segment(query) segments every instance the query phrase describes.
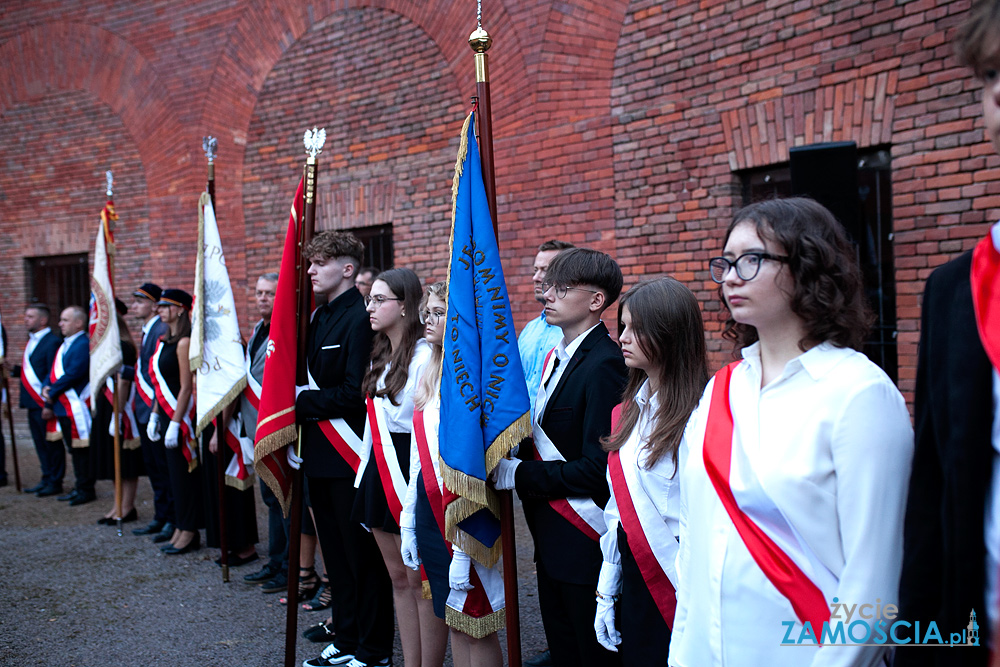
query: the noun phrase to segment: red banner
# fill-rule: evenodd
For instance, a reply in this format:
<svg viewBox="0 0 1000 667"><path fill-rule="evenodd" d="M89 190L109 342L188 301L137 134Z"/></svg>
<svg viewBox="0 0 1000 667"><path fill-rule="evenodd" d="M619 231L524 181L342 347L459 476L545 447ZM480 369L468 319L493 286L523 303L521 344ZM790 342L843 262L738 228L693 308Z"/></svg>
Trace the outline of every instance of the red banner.
<svg viewBox="0 0 1000 667"><path fill-rule="evenodd" d="M287 516L290 504L291 484L291 471L283 448L296 440L295 400L297 355L298 348L296 316L299 256L298 231L304 206L304 184L300 181L294 198L284 245L270 329L260 400L254 452L254 470L274 493Z"/></svg>

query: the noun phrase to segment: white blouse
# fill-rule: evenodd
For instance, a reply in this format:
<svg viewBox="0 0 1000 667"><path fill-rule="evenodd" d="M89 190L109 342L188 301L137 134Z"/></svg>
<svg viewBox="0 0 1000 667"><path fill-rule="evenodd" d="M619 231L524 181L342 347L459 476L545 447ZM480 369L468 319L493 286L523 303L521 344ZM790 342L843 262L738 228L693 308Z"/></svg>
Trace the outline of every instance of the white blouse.
<svg viewBox="0 0 1000 667"><path fill-rule="evenodd" d="M663 553L670 564L665 573L673 586L677 588L677 577L672 556L676 554L678 548L680 497L680 486L671 455L663 455L651 469L645 468L648 451L645 447L659 403L657 394L650 395L648 379L641 387L635 398L640 410L638 420L634 429L619 451L622 467L629 466L635 469L637 477L642 488L631 490L632 494L639 492L645 494L651 500L663 522L661 531L654 535L646 535L651 547L659 553ZM600 541L604 562L621 571L617 529L620 522L620 516L609 469L607 479L611 495L603 513L608 529ZM619 594L620 590L602 590L603 593Z"/></svg>
<svg viewBox="0 0 1000 667"><path fill-rule="evenodd" d="M861 353L823 343L787 363L781 376L762 388L759 343L746 348L731 377L730 400L734 423L730 484L739 505L822 591L825 599L850 605L898 603L898 584L901 566L903 522L913 451L913 434L904 400L887 376ZM790 637L797 639L802 628L788 600L769 581L747 549L717 495L704 466L703 441L714 380L707 387L682 442L678 607L670 646L669 665L690 667L731 666L878 665L885 649L879 646L780 646L788 630L781 622L794 622Z"/></svg>
<svg viewBox="0 0 1000 667"><path fill-rule="evenodd" d="M399 404L395 406L389 399L383 402L386 418L386 425L390 433L408 433L412 431L412 418L414 409L413 400L418 380L431 356L431 346L422 338L417 341L409 366L407 380L403 388L397 396L393 397ZM387 364L377 383L377 389L383 389L391 364Z"/></svg>

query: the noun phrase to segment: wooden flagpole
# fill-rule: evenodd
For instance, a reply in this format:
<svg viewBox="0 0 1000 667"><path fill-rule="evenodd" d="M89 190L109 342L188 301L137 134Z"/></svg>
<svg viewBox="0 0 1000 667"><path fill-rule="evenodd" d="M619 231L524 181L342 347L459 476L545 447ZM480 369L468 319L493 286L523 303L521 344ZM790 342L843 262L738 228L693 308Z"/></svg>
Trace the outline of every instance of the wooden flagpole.
<svg viewBox="0 0 1000 667"><path fill-rule="evenodd" d="M227 529L227 518L225 498L225 452L227 447L225 435L224 410L214 419L214 426L217 445L216 454L219 519L220 560L223 583L228 583L230 579L229 564L229 553ZM214 159L217 153L217 139L211 136L203 138L203 148L207 161L207 180L206 191L210 197L217 222L218 216L216 211ZM199 252L204 253L204 248L200 247ZM206 316L202 307L202 317Z"/></svg>
<svg viewBox="0 0 1000 667"><path fill-rule="evenodd" d="M9 388L7 368L3 366L0 370L0 377L2 377L2 387L3 391L6 396L7 418L10 431L11 443L11 452L13 460L14 469L15 483L18 492L22 492L22 488L16 448L16 439L12 414L13 409L11 395Z"/></svg>
<svg viewBox="0 0 1000 667"><path fill-rule="evenodd" d="M299 341L296 364L296 384L300 386L308 384L307 369L307 350L306 346L312 301L311 282L305 267L302 252L313 236L315 225L316 199L317 157L325 142L325 129L314 129L305 133L304 143L308 156L304 170L304 204L303 217L298 226L297 270L297 337ZM303 472L300 468L292 471L289 541L285 658L284 667L294 667L297 663L295 653L297 634L299 563L301 543ZM299 427L295 453L301 457L302 439Z"/></svg>
<svg viewBox="0 0 1000 667"><path fill-rule="evenodd" d="M123 514L122 509L123 494L121 467L120 393L120 373L116 372L114 376L112 397L114 484L116 516L115 517L117 536L121 538L123 534L122 525ZM110 230L105 227L112 224L111 219L102 220L102 227L101 232L104 236L107 260L108 276L113 292L114 282L114 248L109 246L107 242ZM113 173L109 169L106 173L106 197L110 200L113 196ZM99 394L104 388L94 387L92 391ZM115 312L117 318L117 306L113 301L111 305Z"/></svg>
<svg viewBox="0 0 1000 667"><path fill-rule="evenodd" d="M491 105L487 52L492 44L492 39L481 25L481 4L477 3L477 30L472 33L469 39L470 46L474 52L478 109L479 144L486 195L498 247L499 242L492 132ZM505 597L505 616L507 635L508 667L522 667L517 570L512 491L499 491L502 553L503 551L503 574Z"/></svg>

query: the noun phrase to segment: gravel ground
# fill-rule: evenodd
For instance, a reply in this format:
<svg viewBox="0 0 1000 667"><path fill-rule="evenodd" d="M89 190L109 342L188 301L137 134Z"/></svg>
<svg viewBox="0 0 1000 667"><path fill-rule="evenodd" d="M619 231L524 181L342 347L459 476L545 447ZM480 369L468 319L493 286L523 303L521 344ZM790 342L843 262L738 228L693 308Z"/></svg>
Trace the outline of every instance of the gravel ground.
<svg viewBox="0 0 1000 667"><path fill-rule="evenodd" d="M72 508L65 503L18 492L15 487L7 424L4 418L9 484L0 491L0 665L24 667L92 667L145 665L181 667L283 665L286 610L276 598L242 582L242 576L259 568L263 560L231 571L230 583L223 583L221 569L212 562L219 552L207 549L176 557L163 556L147 537L132 536L131 529L145 524L152 518L152 495L147 479L140 480L137 502L140 522L128 524L121 539L115 530L95 523L113 503L113 483L98 482L96 502ZM523 656L528 659L546 644L538 611L531 543L519 504L516 508L519 588ZM39 469L22 410L14 410L22 486L32 486L39 480ZM296 647L298 663L316 655L324 647L299 638ZM298 631L322 620L324 612L299 612ZM258 494L257 502L259 534L266 539L266 513ZM403 663L397 635L394 662L400 667ZM69 464L65 488L72 487L72 472ZM506 635L501 631L501 642L506 656ZM257 544L259 553L266 554L266 544ZM445 664L451 666L450 652Z"/></svg>

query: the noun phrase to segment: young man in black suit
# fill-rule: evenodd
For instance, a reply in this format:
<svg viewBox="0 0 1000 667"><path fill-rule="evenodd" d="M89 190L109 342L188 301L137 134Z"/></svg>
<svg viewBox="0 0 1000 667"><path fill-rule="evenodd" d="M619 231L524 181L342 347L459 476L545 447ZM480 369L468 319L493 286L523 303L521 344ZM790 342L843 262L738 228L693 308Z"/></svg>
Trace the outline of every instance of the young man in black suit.
<svg viewBox="0 0 1000 667"><path fill-rule="evenodd" d="M628 374L621 351L601 321L602 314L619 296L623 283L622 271L611 257L598 251L577 248L563 251L550 263L543 287L547 322L562 329L563 337L545 363L535 398L534 443L522 447L517 460L502 460L493 475L496 489L517 489L535 545L540 610L553 662L558 667L620 665L620 658L597 643L593 623L596 607L595 591L602 560L598 539L603 529L603 508L610 496L606 480L607 456L600 441L611 432L611 412L621 399Z"/></svg>
<svg viewBox="0 0 1000 667"><path fill-rule="evenodd" d="M327 301L314 312L308 332L307 353L310 387L300 390L296 402L296 418L302 425L302 466L308 482L308 490L318 536L333 593L335 642L326 648L321 657L305 662L309 665L342 665L355 659L363 665L389 664L394 632L391 584L373 537L350 518L355 496L355 459L346 443L357 443L363 435L366 415L365 399L360 387L370 359L373 334L363 299L354 282L365 247L350 233L327 231L317 234L304 249L303 256L310 262L309 272L314 293Z"/></svg>
<svg viewBox="0 0 1000 667"><path fill-rule="evenodd" d="M999 333L982 331L977 322L970 276L975 259L971 250L935 270L926 282L923 304L915 402L915 449L904 531L904 559L900 585L899 618L911 622L937 622L941 633L960 631L970 625L970 613L975 609L981 645L997 651L1000 646L996 636L1000 567L1000 387L1000 373L986 351L982 336ZM1000 2L981 0L975 4L956 41L961 60L972 67L981 86L984 125L997 153L1000 149ZM897 650L894 665L953 665L957 659L949 648L923 647L919 650ZM979 260L996 255L1000 248L1000 223L996 223L976 251ZM989 650L977 649L962 654L961 665L988 665ZM994 290L985 296L995 311L1000 295Z"/></svg>
<svg viewBox="0 0 1000 667"><path fill-rule="evenodd" d="M24 319L29 335L20 369L21 387L19 405L27 410L29 427L39 460L42 476L40 483L23 490L28 493L35 493L40 497L61 494L65 467L65 453L61 442L51 442L46 439L46 426L42 414L45 400L41 398L42 388L52 367L56 352L61 344L61 337L50 328L50 309L44 303L34 303L25 308Z"/></svg>

